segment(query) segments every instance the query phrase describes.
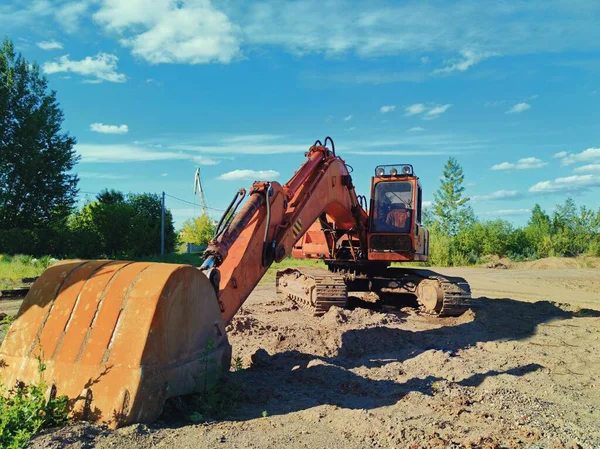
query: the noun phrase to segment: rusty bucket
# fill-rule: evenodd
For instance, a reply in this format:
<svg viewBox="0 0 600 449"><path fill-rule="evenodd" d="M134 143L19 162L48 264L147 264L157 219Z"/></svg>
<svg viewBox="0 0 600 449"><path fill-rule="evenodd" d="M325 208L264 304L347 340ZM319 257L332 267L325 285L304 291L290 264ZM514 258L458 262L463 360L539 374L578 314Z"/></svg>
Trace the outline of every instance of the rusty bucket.
<svg viewBox="0 0 600 449"><path fill-rule="evenodd" d="M0 348L0 382L8 387L19 381L27 383L43 381L48 389L48 395L67 395L71 401L74 418L105 423L114 428L136 422L151 422L159 416L166 398L194 392L216 377L218 370L229 368L231 353L214 290L205 275L195 268L187 265L99 260L93 261L71 260L55 265L46 270L34 284L24 301ZM39 370L42 362L46 369Z"/></svg>

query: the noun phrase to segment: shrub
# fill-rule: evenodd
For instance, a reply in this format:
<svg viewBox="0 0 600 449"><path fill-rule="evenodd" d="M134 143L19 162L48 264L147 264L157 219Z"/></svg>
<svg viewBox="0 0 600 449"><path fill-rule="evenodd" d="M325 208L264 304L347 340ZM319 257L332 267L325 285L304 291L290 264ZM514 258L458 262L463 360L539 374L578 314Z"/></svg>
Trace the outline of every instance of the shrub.
<svg viewBox="0 0 600 449"><path fill-rule="evenodd" d="M43 429L64 425L68 423L69 401L66 396L52 397L46 399L45 394L48 388L43 381L43 373L45 369L45 363L38 357L38 369L40 376L40 383L27 385L22 382L17 382L15 386L7 390L0 386L0 448L11 449L20 449L25 447L33 435ZM5 320L1 323L9 324L11 319Z"/></svg>

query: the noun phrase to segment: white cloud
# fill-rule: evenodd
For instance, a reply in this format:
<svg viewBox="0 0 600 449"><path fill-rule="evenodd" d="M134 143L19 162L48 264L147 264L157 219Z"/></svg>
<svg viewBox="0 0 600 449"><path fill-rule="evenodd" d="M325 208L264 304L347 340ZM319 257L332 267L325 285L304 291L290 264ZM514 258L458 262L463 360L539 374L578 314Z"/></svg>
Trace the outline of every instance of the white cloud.
<svg viewBox="0 0 600 449"><path fill-rule="evenodd" d="M578 167L573 170L575 173L596 172L600 172L600 164L589 164L584 166Z"/></svg>
<svg viewBox="0 0 600 449"><path fill-rule="evenodd" d="M245 43L260 47L281 47L295 54L322 53L329 55L352 53L365 57L405 54L426 54L433 51L452 54L469 49L476 55L485 51L507 55L563 52L568 49L581 51L581 48L600 48L600 38L597 28L594 2L578 2L575 9L570 2L549 0L545 2L463 2L458 8L454 2L424 2L420 1L392 2L354 2L351 8L341 0L320 1L286 2L278 0L265 0L260 2L251 2L246 15L232 9L232 17L242 26ZM482 51L473 45L474 41L486 46Z"/></svg>
<svg viewBox="0 0 600 449"><path fill-rule="evenodd" d="M190 155L185 153L168 151L155 151L145 147L137 145L126 145L128 144L116 145L88 144L77 144L75 147L76 152L82 156L81 163L118 163L129 162L152 161L182 159L190 159Z"/></svg>
<svg viewBox="0 0 600 449"><path fill-rule="evenodd" d="M105 81L119 83L127 82L127 77L123 74L117 72L118 56L101 52L96 55L86 57L80 61L70 60L69 54L62 56L53 62L46 62L43 66L43 71L47 74L70 72L83 76L86 82L93 83L99 83Z"/></svg>
<svg viewBox="0 0 600 449"><path fill-rule="evenodd" d="M168 173L163 173L162 172L161 177L165 177L168 176Z"/></svg>
<svg viewBox="0 0 600 449"><path fill-rule="evenodd" d="M491 169L496 171L518 169L516 170L533 169L541 168L547 165L547 163L537 158L533 157L526 157L528 158L523 158L514 163L505 162L492 166Z"/></svg>
<svg viewBox="0 0 600 449"><path fill-rule="evenodd" d="M145 80L146 84L160 87L161 86L163 85L163 82L152 78L148 78Z"/></svg>
<svg viewBox="0 0 600 449"><path fill-rule="evenodd" d="M221 174L217 179L222 180L230 181L247 180L270 180L278 178L281 174L279 172L272 170L259 170L259 171L244 169L242 170L238 169L232 171Z"/></svg>
<svg viewBox="0 0 600 449"><path fill-rule="evenodd" d="M541 168L547 165L547 163L537 158L533 157L529 157L527 158L523 158L518 161L515 168L518 169L534 169Z"/></svg>
<svg viewBox="0 0 600 449"><path fill-rule="evenodd" d="M545 181L539 182L531 187L529 190L532 193L538 193L542 194L544 193L567 192L580 192L588 190L594 187L600 187L600 175L586 174L588 175L576 175L558 178L552 181Z"/></svg>
<svg viewBox="0 0 600 449"><path fill-rule="evenodd" d="M104 0L100 8L94 15L94 20L108 30L122 36L120 40L121 44L130 48L133 54L153 64L170 63L204 64L217 62L226 64L241 57L241 31L238 25L234 24L224 12L216 8L210 0L191 0L185 1L159 0Z"/></svg>
<svg viewBox="0 0 600 449"><path fill-rule="evenodd" d="M255 154L253 155L297 153L301 154L307 151L310 145L300 144L227 144L222 142L211 145L179 144L173 144L169 147L173 150L202 153L223 154Z"/></svg>
<svg viewBox="0 0 600 449"><path fill-rule="evenodd" d="M106 125L102 123L92 123L90 126L91 131L104 134L126 134L129 130L128 126L124 124L120 125Z"/></svg>
<svg viewBox="0 0 600 449"><path fill-rule="evenodd" d="M353 116L351 115L347 115L349 116L344 117L344 121L348 121L352 120Z"/></svg>
<svg viewBox="0 0 600 449"><path fill-rule="evenodd" d="M80 21L86 14L91 4L95 0L77 0L61 3L63 4L54 7L54 13L56 21L61 25L63 29L69 33L75 33L79 28Z"/></svg>
<svg viewBox="0 0 600 449"><path fill-rule="evenodd" d="M531 108L531 106L527 103L524 102L513 105L510 109L505 112L507 114L516 113L520 113L525 111Z"/></svg>
<svg viewBox="0 0 600 449"><path fill-rule="evenodd" d="M6 0L0 3L0 23L4 29L8 29L22 27L35 27L40 30L41 25L46 25L48 19L53 18L66 32L71 33L77 31L80 21L89 8L89 6L97 0L84 0L62 1L60 2L48 0L18 0L11 2Z"/></svg>
<svg viewBox="0 0 600 449"><path fill-rule="evenodd" d="M491 167L491 170L509 170L514 168L515 166L515 164L507 162L502 162L504 163L497 164Z"/></svg>
<svg viewBox="0 0 600 449"><path fill-rule="evenodd" d="M566 157L568 153L565 151L560 151L562 152L558 152L553 155L553 158L562 158Z"/></svg>
<svg viewBox="0 0 600 449"><path fill-rule="evenodd" d="M471 197L471 200L475 202L478 201L503 200L506 199L513 199L521 195L518 190L499 190L488 194L478 195Z"/></svg>
<svg viewBox="0 0 600 449"><path fill-rule="evenodd" d="M192 157L198 155L213 155L219 159L226 155L244 154L249 155L268 155L294 153L298 155L304 154L315 140L300 140L294 139L289 136L272 134L257 134L255 135L222 136L214 135L194 135L181 138L165 138L161 140L150 142L142 142L146 147L159 148L171 151L185 152ZM487 140L474 139L454 134L402 133L391 139L383 139L367 140L356 137L343 139L336 142L336 148L342 155L351 152L355 154L372 154L372 151L382 151L386 154L395 155L444 155L478 151L487 148ZM156 147L157 142L163 147Z"/></svg>
<svg viewBox="0 0 600 449"><path fill-rule="evenodd" d="M111 173L91 172L81 172L77 173L80 178L95 179L126 179L130 178L130 176Z"/></svg>
<svg viewBox="0 0 600 449"><path fill-rule="evenodd" d="M410 116L419 114L426 111L427 108L423 104L417 103L419 104L413 104L409 106L405 107L405 116Z"/></svg>
<svg viewBox="0 0 600 449"><path fill-rule="evenodd" d="M431 201L423 201L422 204L423 207L431 207L433 204L433 202Z"/></svg>
<svg viewBox="0 0 600 449"><path fill-rule="evenodd" d="M220 163L220 161L214 158L205 156L193 156L193 161L199 165L216 165Z"/></svg>
<svg viewBox="0 0 600 449"><path fill-rule="evenodd" d="M42 41L37 43L36 45L43 50L54 50L61 49L63 48L63 44L57 41L53 40L49 41Z"/></svg>
<svg viewBox="0 0 600 449"><path fill-rule="evenodd" d="M417 127L413 127L407 130L407 132L420 132L425 130L425 128L418 126Z"/></svg>
<svg viewBox="0 0 600 449"><path fill-rule="evenodd" d="M395 110L396 108L396 106L394 105L385 105L381 107L380 110L381 113L387 113Z"/></svg>
<svg viewBox="0 0 600 449"><path fill-rule="evenodd" d="M460 52L463 59L452 59L448 61L446 66L442 68L436 69L432 72L433 74L446 73L450 73L456 71L465 71L474 65L490 57L500 55L496 52L479 52L469 49L465 49Z"/></svg>
<svg viewBox="0 0 600 449"><path fill-rule="evenodd" d="M571 165L575 163L584 162L593 162L600 161L600 148L589 148L580 153L570 154L566 154L561 161L561 165Z"/></svg>
<svg viewBox="0 0 600 449"><path fill-rule="evenodd" d="M424 56L420 58L420 63L424 65L429 63L429 61L430 61L428 56Z"/></svg>
<svg viewBox="0 0 600 449"><path fill-rule="evenodd" d="M5 30L25 25L46 24L52 17L68 29L77 27L92 7L97 9L94 20L116 36L136 54L149 60L164 60L188 63L197 60L219 62L231 60L239 56L242 44L251 51L282 50L297 54L321 54L330 55L353 54L366 58L381 56L440 54L453 55L468 49L474 53L455 62L458 70L480 55L488 52L509 55L559 54L571 51L592 52L600 49L600 32L597 25L597 7L594 1L577 1L577 8L565 0L549 0L542 2L462 2L459 8L452 2L392 1L347 3L341 0L319 1L315 0L297 1L265 0L254 2L241 2L206 0L13 0L0 2L0 22Z"/></svg>
<svg viewBox="0 0 600 449"><path fill-rule="evenodd" d="M426 113L424 118L427 119L432 119L436 118L447 111L451 106L451 104L446 104L444 105L439 105L431 109Z"/></svg>
<svg viewBox="0 0 600 449"><path fill-rule="evenodd" d="M251 134L247 135L239 135L226 137L220 140L224 143L231 144L250 144L265 143L270 142L281 139L284 136L273 134Z"/></svg>

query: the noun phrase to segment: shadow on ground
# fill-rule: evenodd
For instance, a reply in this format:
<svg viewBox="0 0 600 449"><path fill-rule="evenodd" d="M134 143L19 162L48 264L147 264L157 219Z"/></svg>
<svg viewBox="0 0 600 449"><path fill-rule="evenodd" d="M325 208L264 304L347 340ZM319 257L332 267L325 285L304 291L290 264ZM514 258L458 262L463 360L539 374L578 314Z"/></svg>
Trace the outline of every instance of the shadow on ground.
<svg viewBox="0 0 600 449"><path fill-rule="evenodd" d="M360 367L398 369L398 362L402 363L430 350L439 351L446 357L461 357L460 352L481 343L497 341L515 341L525 339L533 335L540 324L558 320L564 320L581 317L600 317L600 311L585 309L571 312L556 304L545 301L533 303L519 301L507 298L493 299L483 297L475 300L473 307L476 316L473 321L420 331L413 331L380 326L362 329L351 329L342 334L342 342L337 356L328 358L295 351L289 351L268 355L265 350L252 368L232 373L229 380L243 385L243 392L240 397L241 419L261 416L263 410L268 409L270 415L284 414L326 404L353 409L370 409L393 404L410 392L416 391L428 395L433 394L437 382L445 380L433 373L423 378L417 377L402 381L368 379L349 370ZM489 370L458 381L459 385L472 387L481 384L486 378L503 374L522 376L544 368L536 362L502 371ZM386 373L387 379L395 377L393 373ZM398 372L396 378L404 373Z"/></svg>

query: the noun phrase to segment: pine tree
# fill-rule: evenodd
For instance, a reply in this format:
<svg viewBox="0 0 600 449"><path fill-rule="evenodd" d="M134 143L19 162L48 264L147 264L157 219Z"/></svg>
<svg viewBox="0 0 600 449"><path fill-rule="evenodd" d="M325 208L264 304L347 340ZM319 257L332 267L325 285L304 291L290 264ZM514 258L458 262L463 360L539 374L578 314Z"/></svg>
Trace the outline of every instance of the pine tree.
<svg viewBox="0 0 600 449"><path fill-rule="evenodd" d="M433 213L440 227L440 230L445 234L453 236L461 229L473 223L474 219L474 214L471 208L465 204L470 200L466 197L463 197L464 187L464 176L463 169L455 158L450 157L447 162L444 168L440 186L438 190L434 195Z"/></svg>
<svg viewBox="0 0 600 449"><path fill-rule="evenodd" d="M36 63L31 64L15 51L11 41L6 38L0 46L0 229L34 229L55 226L64 222L71 210L76 198L78 177L70 172L79 159L74 150L75 139L61 130L63 114L56 100L55 91L48 91L48 84Z"/></svg>

